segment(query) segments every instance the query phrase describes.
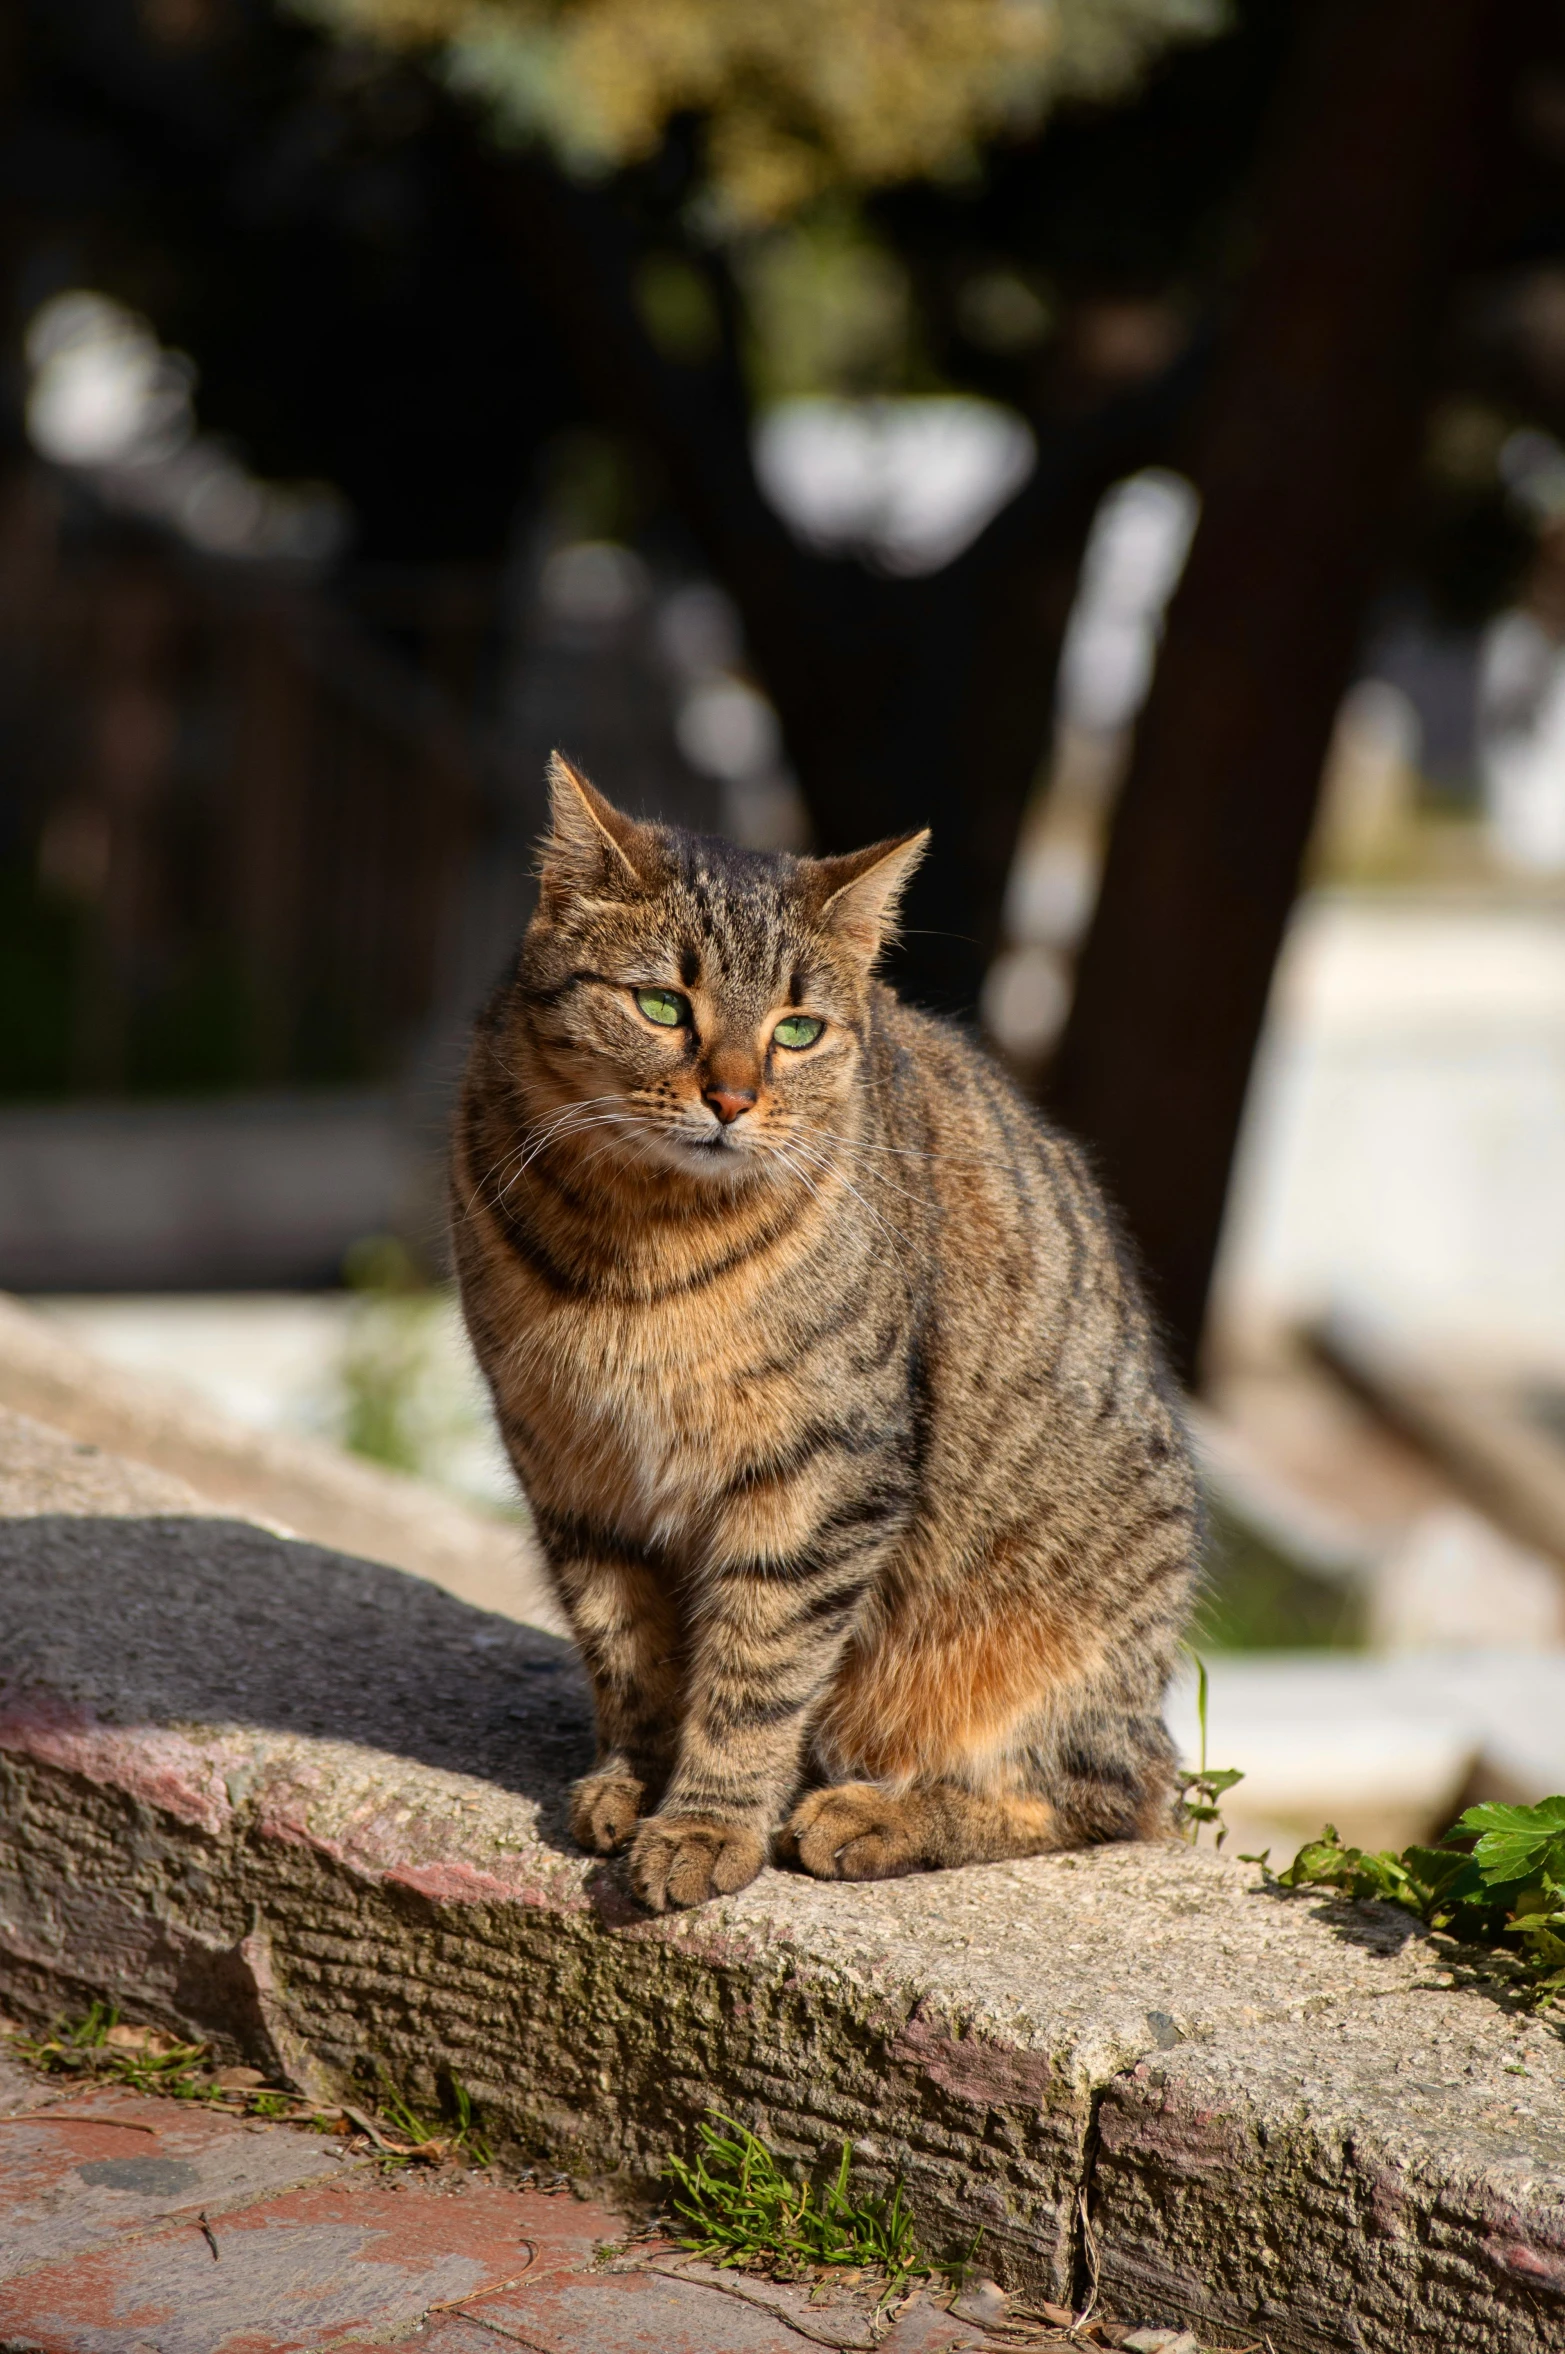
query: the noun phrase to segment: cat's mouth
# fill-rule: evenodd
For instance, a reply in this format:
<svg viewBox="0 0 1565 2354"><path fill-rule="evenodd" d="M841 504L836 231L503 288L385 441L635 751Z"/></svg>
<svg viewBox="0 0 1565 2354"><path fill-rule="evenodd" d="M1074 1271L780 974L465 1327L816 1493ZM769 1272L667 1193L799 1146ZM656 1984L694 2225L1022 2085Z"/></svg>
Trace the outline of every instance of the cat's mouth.
<svg viewBox="0 0 1565 2354"><path fill-rule="evenodd" d="M715 1175L719 1172L737 1173L740 1164L754 1165L754 1154L748 1143L737 1140L728 1128L719 1127L706 1131L675 1127L663 1130L658 1140L674 1166L707 1168Z"/></svg>

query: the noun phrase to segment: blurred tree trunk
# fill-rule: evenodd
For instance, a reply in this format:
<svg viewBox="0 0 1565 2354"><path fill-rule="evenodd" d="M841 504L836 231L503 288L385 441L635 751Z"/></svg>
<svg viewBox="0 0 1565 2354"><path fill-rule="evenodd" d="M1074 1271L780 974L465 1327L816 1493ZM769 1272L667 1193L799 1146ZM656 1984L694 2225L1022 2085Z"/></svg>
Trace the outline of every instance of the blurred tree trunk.
<svg viewBox="0 0 1565 2354"><path fill-rule="evenodd" d="M493 214L508 227L522 272L597 413L652 455L705 561L739 606L751 656L777 711L820 849L837 851L933 821L938 847L914 883L896 977L907 995L945 1009L971 1013L998 934L1001 902L1023 810L1049 737L1056 665L1087 533L1100 497L1115 480L1166 453L1205 361L1199 345L1165 371L1067 423L1042 426L1035 474L965 553L934 575L914 579L879 577L854 560L827 558L800 545L765 500L754 473L735 298L717 257L703 256L722 345L712 360L688 365L659 351L636 307L633 235L614 202L533 161L476 162Z"/></svg>
<svg viewBox="0 0 1565 2354"><path fill-rule="evenodd" d="M19 274L25 239L25 193L17 130L23 59L24 29L18 13L0 10L0 487L25 460L27 452L24 417Z"/></svg>
<svg viewBox="0 0 1565 2354"><path fill-rule="evenodd" d="M1472 0L1299 0L1299 48L1278 133L1257 261L1218 366L1201 442L1202 515L1136 740L1068 1025L1050 1081L1051 1108L1088 1143L1138 1242L1183 1373L1193 1374L1236 1138L1272 970L1298 882L1331 726L1351 672L1379 556L1414 457L1450 254L1472 172L1482 9Z"/></svg>

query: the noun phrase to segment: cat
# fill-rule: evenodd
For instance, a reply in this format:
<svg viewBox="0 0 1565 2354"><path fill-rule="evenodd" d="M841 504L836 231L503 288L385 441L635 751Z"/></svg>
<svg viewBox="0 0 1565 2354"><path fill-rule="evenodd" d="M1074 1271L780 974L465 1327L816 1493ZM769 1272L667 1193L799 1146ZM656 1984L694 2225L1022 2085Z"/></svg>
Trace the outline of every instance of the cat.
<svg viewBox="0 0 1565 2354"><path fill-rule="evenodd" d="M826 859L752 852L623 815L556 753L537 907L514 965L476 1025L452 1148L452 1229L466 1323L597 1703L598 1762L571 1794L572 1834L599 1855L627 1848L631 1887L655 1911L744 1888L772 1854L825 1879L864 1879L1169 1832L1175 1764L1161 1709L1196 1570L1199 1518L1190 1456L1143 1297L1085 1162L957 1028L903 1004L874 972L927 832Z"/></svg>

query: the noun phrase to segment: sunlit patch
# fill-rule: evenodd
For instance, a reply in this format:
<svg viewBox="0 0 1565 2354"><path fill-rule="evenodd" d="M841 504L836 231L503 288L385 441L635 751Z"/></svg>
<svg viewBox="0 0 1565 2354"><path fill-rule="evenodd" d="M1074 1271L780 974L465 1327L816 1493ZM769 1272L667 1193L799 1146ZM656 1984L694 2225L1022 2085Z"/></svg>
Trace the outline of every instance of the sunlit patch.
<svg viewBox="0 0 1565 2354"><path fill-rule="evenodd" d="M965 1770L993 1768L1025 1725L1047 1707L1052 1692L1081 1678L1089 1664L1083 1633L1030 1598L998 1588L984 1608L970 1593L895 1601L873 1636L850 1648L823 1711L816 1736L818 1752L835 1778L860 1776L897 1785L940 1778L962 1779Z"/></svg>

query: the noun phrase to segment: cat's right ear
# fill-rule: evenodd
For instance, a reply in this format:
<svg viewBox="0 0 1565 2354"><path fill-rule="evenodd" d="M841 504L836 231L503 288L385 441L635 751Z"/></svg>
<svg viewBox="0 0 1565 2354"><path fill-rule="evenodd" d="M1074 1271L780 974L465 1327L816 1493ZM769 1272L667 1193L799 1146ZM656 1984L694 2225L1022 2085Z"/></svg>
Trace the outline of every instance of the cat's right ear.
<svg viewBox="0 0 1565 2354"><path fill-rule="evenodd" d="M644 886L654 862L654 842L651 830L613 807L558 749L550 755L547 772L550 795L550 829L540 845L540 880L544 902L557 906L584 898L621 897Z"/></svg>
<svg viewBox="0 0 1565 2354"><path fill-rule="evenodd" d="M820 894L816 921L842 939L871 962L894 936L897 910L904 889L931 841L929 828L876 844L855 853L809 861Z"/></svg>

